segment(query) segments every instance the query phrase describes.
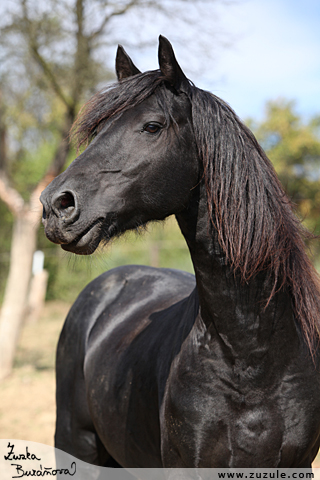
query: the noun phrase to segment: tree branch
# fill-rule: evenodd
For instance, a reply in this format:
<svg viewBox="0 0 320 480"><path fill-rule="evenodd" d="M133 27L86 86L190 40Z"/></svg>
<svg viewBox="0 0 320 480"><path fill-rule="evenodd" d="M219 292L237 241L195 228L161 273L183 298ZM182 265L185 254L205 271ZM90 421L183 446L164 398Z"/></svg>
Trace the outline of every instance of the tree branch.
<svg viewBox="0 0 320 480"><path fill-rule="evenodd" d="M42 191L48 186L55 177L52 173L48 172L41 180L33 191L30 197L29 204L28 212L27 213L31 221L35 226L37 224L41 217L42 210L42 206L39 199Z"/></svg>
<svg viewBox="0 0 320 480"><path fill-rule="evenodd" d="M25 203L23 199L20 195L14 188L10 187L8 180L4 171L0 171L0 197L3 201L8 207L14 216L19 216L24 208Z"/></svg>
<svg viewBox="0 0 320 480"><path fill-rule="evenodd" d="M102 33L105 27L112 17L117 16L124 14L131 8L140 2L138 1L140 0L131 0L127 5L120 9L114 11L108 15L106 15L99 28L95 31L89 36L90 41L91 41Z"/></svg>
<svg viewBox="0 0 320 480"><path fill-rule="evenodd" d="M61 140L58 146L54 157L47 171L47 175L52 176L53 178L61 173L65 165L70 148L69 133L74 119L68 116L63 130L61 134Z"/></svg>
<svg viewBox="0 0 320 480"><path fill-rule="evenodd" d="M29 205L29 215L33 217L33 223L36 223L41 216L42 207L39 200L40 194L55 177L61 173L65 165L70 149L69 132L75 116L67 113L65 119L64 127L61 133L61 140L57 148L53 159L46 173L37 185L30 196Z"/></svg>
<svg viewBox="0 0 320 480"><path fill-rule="evenodd" d="M39 51L39 47L36 40L35 35L33 31L31 22L29 18L27 7L26 0L22 0L23 12L23 18L25 25L25 32L28 40L28 44L31 52L35 60L39 64L43 71L45 75L51 84L54 91L57 95L62 101L68 109L72 109L73 105L67 98L64 94L60 86L57 81L55 76L52 70Z"/></svg>
<svg viewBox="0 0 320 480"><path fill-rule="evenodd" d="M57 81L52 71L47 63L44 59L39 52L38 47L34 41L34 40L30 39L30 49L36 61L40 65L51 84L53 89L57 95L62 101L68 109L72 109L73 107L72 103L67 99Z"/></svg>

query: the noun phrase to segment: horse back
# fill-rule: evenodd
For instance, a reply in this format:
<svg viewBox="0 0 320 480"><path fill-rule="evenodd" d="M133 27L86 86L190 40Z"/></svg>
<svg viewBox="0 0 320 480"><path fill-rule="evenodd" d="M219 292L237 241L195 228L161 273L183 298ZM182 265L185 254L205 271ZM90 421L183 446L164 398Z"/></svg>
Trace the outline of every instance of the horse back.
<svg viewBox="0 0 320 480"><path fill-rule="evenodd" d="M78 370L85 386L80 395L87 397L80 403L79 416L85 408L88 423L94 428L109 454L123 466L140 466L161 467L159 411L172 360L180 352L181 345L193 326L198 310L194 276L180 271L137 266L125 266L106 272L88 285L79 296L67 317L58 346L57 376L64 376L66 361L74 364L67 366L69 372Z"/></svg>

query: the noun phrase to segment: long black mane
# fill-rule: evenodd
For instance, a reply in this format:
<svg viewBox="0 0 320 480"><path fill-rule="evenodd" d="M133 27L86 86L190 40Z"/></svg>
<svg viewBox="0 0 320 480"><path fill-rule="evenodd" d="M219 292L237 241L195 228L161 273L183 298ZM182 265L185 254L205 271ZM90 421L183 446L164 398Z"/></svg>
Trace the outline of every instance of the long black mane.
<svg viewBox="0 0 320 480"><path fill-rule="evenodd" d="M202 163L207 193L209 216L218 233L219 242L235 272L239 272L243 280L247 281L261 271L268 271L273 278L273 289L268 302L276 291L284 286L291 290L294 310L300 322L309 348L313 353L318 344L320 333L320 284L318 275L306 253L305 238L310 236L293 212L293 208L278 179L271 163L251 132L239 119L231 108L219 98L210 93L197 88L191 82L185 92L189 97L192 108L192 119L199 156ZM89 143L106 121L137 105L154 93L169 122L174 120L174 114L170 109L163 76L159 70L136 75L120 82L95 95L85 106L81 112L73 128L73 136L77 141L79 147Z"/></svg>

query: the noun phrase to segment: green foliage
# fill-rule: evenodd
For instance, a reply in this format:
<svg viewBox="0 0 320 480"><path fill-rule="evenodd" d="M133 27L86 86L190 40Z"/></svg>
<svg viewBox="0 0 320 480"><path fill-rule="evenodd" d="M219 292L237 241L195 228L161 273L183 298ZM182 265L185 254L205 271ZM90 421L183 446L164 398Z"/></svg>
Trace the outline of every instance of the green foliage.
<svg viewBox="0 0 320 480"><path fill-rule="evenodd" d="M49 282L47 294L47 299L59 299L72 302L80 292L89 282L100 274L117 266L128 264L138 264L179 269L193 272L193 267L187 247L174 218L170 217L165 223L150 224L146 230L140 233L130 232L103 248L100 248L98 252L89 257L81 257L64 252L61 248L50 244L43 237L39 239L46 256L45 267L49 272Z"/></svg>
<svg viewBox="0 0 320 480"><path fill-rule="evenodd" d="M21 151L20 155L14 160L17 160L11 164L11 171L12 183L16 190L20 192L25 201L28 201L30 194L46 172L48 165L48 160L50 161L54 154L55 148L56 146L54 142L45 142L38 147L40 148L33 150L33 149Z"/></svg>
<svg viewBox="0 0 320 480"><path fill-rule="evenodd" d="M0 162L0 166L13 187L18 191L25 201L29 200L30 194L47 171L59 173L65 162L61 148L77 112L82 104L90 97L101 81L108 81L112 75L106 65L105 58L100 58L94 53L97 47L84 25L86 0L75 1L69 5L59 0L49 0L44 4L31 0L14 0L2 9L5 13L0 21L0 128L4 132L6 140L3 150L5 159Z"/></svg>
<svg viewBox="0 0 320 480"><path fill-rule="evenodd" d="M0 303L1 303L3 296L8 273L9 269L10 253L12 225L13 225L13 219L12 215L8 210L6 206L0 200Z"/></svg>
<svg viewBox="0 0 320 480"><path fill-rule="evenodd" d="M261 123L250 122L250 126L253 130L259 142L265 150L268 156L273 163L282 184L295 205L299 216L304 222L307 228L316 234L320 235L320 138L319 133L320 117L313 118L306 122L296 113L294 101L279 100L267 103L265 117Z"/></svg>

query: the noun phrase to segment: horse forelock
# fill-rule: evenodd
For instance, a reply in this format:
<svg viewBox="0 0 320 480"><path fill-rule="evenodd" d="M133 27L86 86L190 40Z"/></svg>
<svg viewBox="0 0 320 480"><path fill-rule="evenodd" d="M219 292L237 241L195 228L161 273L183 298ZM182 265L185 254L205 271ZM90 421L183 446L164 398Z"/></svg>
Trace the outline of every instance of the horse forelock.
<svg viewBox="0 0 320 480"><path fill-rule="evenodd" d="M87 146L96 135L106 121L117 116L125 111L134 107L142 102L156 92L162 108L167 117L171 116L168 109L168 104L162 100L161 92L166 90L159 88L165 81L159 69L133 76L115 83L95 94L82 108L71 130L71 136L78 150L82 146Z"/></svg>
<svg viewBox="0 0 320 480"><path fill-rule="evenodd" d="M301 324L310 351L314 352L320 338L320 282L319 277L306 253L305 239L314 237L302 225L294 213L292 206L280 183L271 163L251 132L240 120L229 106L216 96L193 87L191 97L194 129L199 155L203 165L209 216L217 232L220 244L235 273L239 272L243 281L247 281L261 271L267 271L273 279L273 288L267 304L279 289L286 286L291 291L295 313Z"/></svg>

